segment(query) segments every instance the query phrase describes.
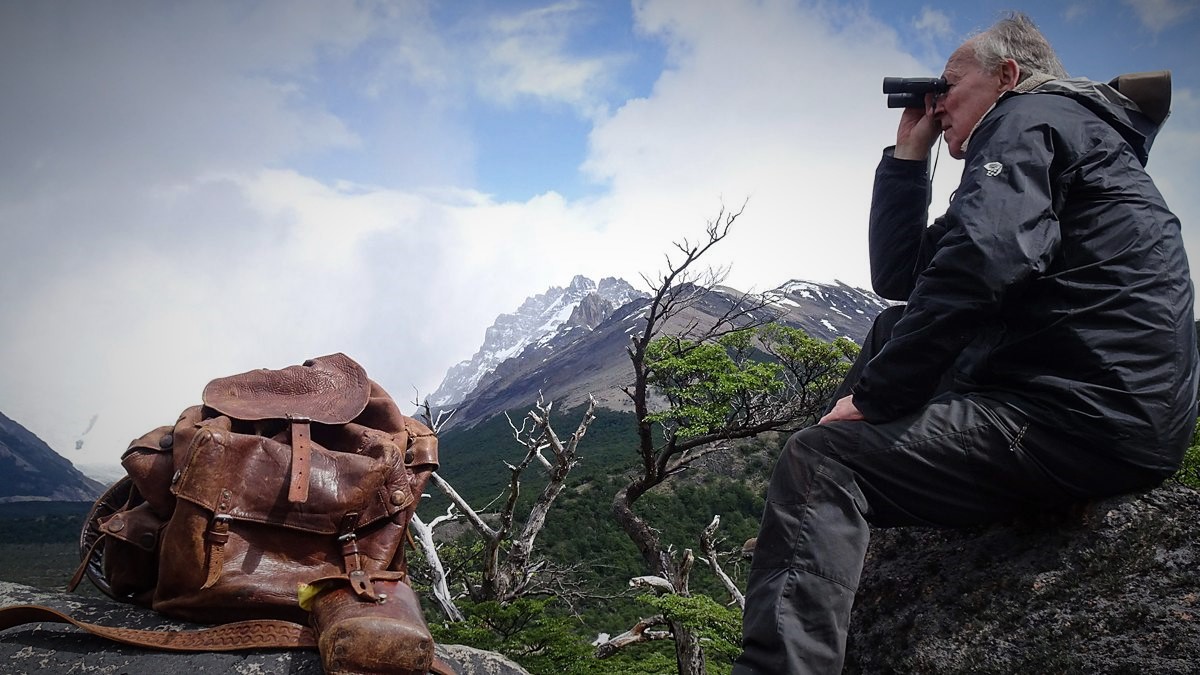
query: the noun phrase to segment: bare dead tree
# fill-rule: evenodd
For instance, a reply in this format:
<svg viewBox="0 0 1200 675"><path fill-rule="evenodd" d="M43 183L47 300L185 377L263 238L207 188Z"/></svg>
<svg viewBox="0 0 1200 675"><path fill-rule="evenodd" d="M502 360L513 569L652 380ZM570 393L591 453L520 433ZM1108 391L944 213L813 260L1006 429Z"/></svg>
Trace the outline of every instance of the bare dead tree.
<svg viewBox="0 0 1200 675"><path fill-rule="evenodd" d="M569 474L579 464L579 445L595 417L595 399L589 395L589 404L574 432L564 439L554 430L551 419L553 404L540 396L519 426L509 417L509 424L514 440L526 449L523 458L515 464L505 463L509 473L509 481L500 509L490 516L474 508L443 478L434 471L429 481L451 500L452 504L484 541L482 583L476 586L468 585L472 599L508 602L527 595L552 595L570 601L572 592L562 581L568 571L534 555L535 544L553 504L564 488ZM516 531L518 501L525 472L535 460L546 470L547 481L523 520L523 525ZM436 433L444 422L434 419L426 401L423 414ZM584 595L577 588L574 595Z"/></svg>

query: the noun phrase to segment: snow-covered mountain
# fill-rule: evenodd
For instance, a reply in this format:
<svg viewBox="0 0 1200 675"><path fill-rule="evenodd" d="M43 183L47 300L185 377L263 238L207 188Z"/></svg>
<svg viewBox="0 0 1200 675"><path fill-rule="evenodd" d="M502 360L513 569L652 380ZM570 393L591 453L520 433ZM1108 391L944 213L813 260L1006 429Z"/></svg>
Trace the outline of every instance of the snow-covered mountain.
<svg viewBox="0 0 1200 675"><path fill-rule="evenodd" d="M450 368L441 384L429 399L432 405L442 407L462 401L474 390L483 378L491 373L504 361L518 355L530 345L548 340L565 327L584 327L591 330L613 311L634 299L648 296L622 279L610 277L601 279L599 284L584 276L575 276L567 287L552 287L544 293L527 298L514 313L500 315L492 326L487 329L483 344L473 357Z"/></svg>
<svg viewBox="0 0 1200 675"><path fill-rule="evenodd" d="M558 327L535 338L529 332L517 348L515 339L504 344L515 346L503 352L487 341L471 363L479 370L472 371L473 388L455 400L457 411L454 423L470 426L503 411L530 405L541 393L561 406L579 405L592 395L601 407L621 409L629 402L620 388L629 384L633 373L626 350L630 337L644 328L644 313L649 296L640 293L629 302L608 309L590 306L601 301L594 297L574 304L574 319L559 322ZM792 280L770 293L779 300L755 319L774 320L803 330L812 337L825 340L843 336L857 342L864 337L877 313L890 304L874 294L839 282L830 285ZM664 333L681 333L693 325L708 325L731 309L743 295L733 288L717 287L661 328ZM529 300L524 306L564 306L547 302L547 296L565 297L564 289L555 289ZM516 315L506 315L497 320L497 326L514 324Z"/></svg>

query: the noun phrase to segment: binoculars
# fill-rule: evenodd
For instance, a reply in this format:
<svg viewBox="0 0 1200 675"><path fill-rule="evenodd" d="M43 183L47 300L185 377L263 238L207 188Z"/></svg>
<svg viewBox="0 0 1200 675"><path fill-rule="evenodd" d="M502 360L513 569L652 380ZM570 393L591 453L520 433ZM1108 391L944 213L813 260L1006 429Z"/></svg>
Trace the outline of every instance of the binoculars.
<svg viewBox="0 0 1200 675"><path fill-rule="evenodd" d="M925 108L925 95L931 93L936 95L944 93L949 89L946 80L940 77L932 78L918 78L884 77L883 82L883 93L888 94L887 103L887 108Z"/></svg>

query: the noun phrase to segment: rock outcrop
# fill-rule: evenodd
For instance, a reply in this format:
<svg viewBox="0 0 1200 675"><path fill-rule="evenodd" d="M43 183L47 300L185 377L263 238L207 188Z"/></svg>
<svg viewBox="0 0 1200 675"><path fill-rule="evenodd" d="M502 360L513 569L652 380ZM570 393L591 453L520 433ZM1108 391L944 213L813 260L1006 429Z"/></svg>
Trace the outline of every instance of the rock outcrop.
<svg viewBox="0 0 1200 675"><path fill-rule="evenodd" d="M918 673L930 675L960 673L1199 674L1200 665L1200 492L1180 485L1170 484L1147 493L1103 500L1068 513L972 530L901 529L875 530L852 618L845 674Z"/></svg>
<svg viewBox="0 0 1200 675"><path fill-rule="evenodd" d="M11 628L0 635L0 671L8 673L121 673L131 675L159 675L163 673L241 673L259 675L321 675L323 671L318 654L310 650L260 650L241 652L176 653L147 650L113 643L64 624L44 623ZM172 621L145 609L100 598L49 592L27 586L0 581L0 606L35 604L51 607L86 622L140 629L174 629L194 626ZM521 667L500 655L457 645L437 645L438 655L461 675L529 675Z"/></svg>

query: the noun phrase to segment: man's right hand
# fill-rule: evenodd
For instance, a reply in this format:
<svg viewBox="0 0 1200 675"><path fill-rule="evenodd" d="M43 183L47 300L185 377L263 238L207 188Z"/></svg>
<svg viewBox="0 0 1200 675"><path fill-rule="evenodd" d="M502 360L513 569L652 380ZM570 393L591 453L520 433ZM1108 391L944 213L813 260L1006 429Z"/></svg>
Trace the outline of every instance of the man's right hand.
<svg viewBox="0 0 1200 675"><path fill-rule="evenodd" d="M934 116L934 98L932 94L926 94L926 108L907 108L903 110L897 133L897 139L893 155L897 159L924 161L928 159L932 145L941 131L940 125Z"/></svg>

